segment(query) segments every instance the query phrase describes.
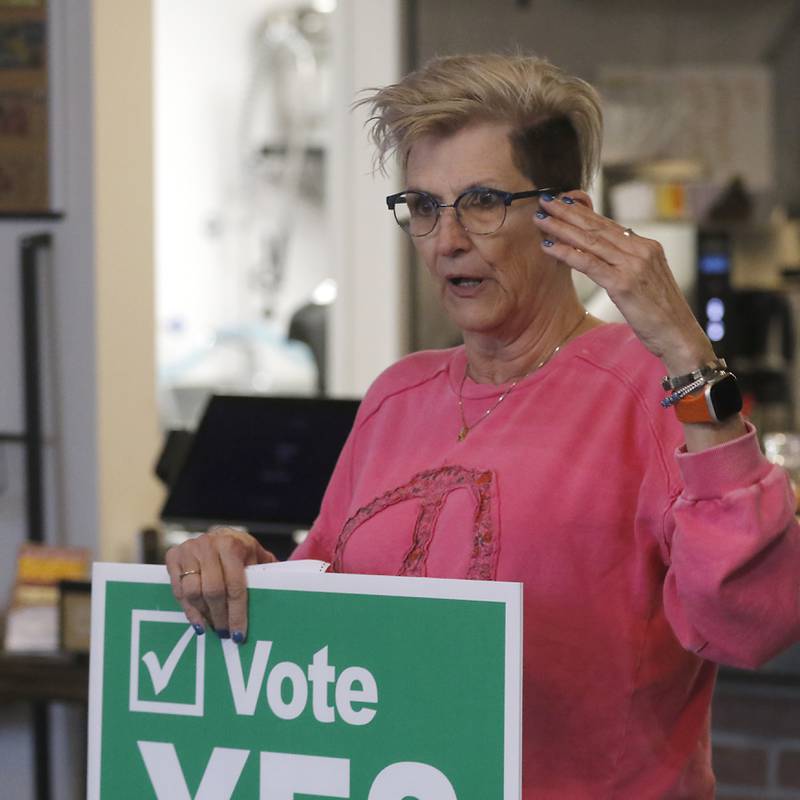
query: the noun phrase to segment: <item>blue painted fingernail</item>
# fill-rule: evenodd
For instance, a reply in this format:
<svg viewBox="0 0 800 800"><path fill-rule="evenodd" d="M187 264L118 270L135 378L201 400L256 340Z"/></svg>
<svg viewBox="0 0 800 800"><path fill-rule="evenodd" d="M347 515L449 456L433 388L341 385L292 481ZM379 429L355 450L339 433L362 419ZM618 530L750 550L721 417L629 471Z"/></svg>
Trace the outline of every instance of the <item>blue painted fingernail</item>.
<svg viewBox="0 0 800 800"><path fill-rule="evenodd" d="M542 210L538 210L537 212L536 210L535 216L540 219L544 219L549 217L549 214L548 214Z"/></svg>
<svg viewBox="0 0 800 800"><path fill-rule="evenodd" d="M549 239L544 239L542 243L544 247L551 247L554 245L554 241L553 241Z"/></svg>
<svg viewBox="0 0 800 800"><path fill-rule="evenodd" d="M574 199L568 196L564 196L561 201L566 204L570 204L570 205L575 203Z"/></svg>
<svg viewBox="0 0 800 800"><path fill-rule="evenodd" d="M214 629L220 639L230 639L230 633L228 629Z"/></svg>
<svg viewBox="0 0 800 800"><path fill-rule="evenodd" d="M204 625L200 624L193 624L192 626L195 632L198 636L204 635L205 631Z"/></svg>
<svg viewBox="0 0 800 800"><path fill-rule="evenodd" d="M231 637L232 641L237 644L241 644L245 641L245 636L243 632L237 630L232 632Z"/></svg>
<svg viewBox="0 0 800 800"><path fill-rule="evenodd" d="M549 193L545 193L540 196L542 201L549 202L555 199L554 195L553 195Z"/></svg>

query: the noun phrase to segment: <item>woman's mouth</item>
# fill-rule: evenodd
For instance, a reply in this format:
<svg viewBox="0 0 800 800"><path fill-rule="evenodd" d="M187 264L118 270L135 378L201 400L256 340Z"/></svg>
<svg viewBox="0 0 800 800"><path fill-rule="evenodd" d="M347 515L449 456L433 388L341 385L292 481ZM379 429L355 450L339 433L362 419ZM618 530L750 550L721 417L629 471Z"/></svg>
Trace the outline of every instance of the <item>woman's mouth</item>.
<svg viewBox="0 0 800 800"><path fill-rule="evenodd" d="M477 278L461 277L457 277L448 278L448 282L455 287L464 288L476 288L482 283L482 279Z"/></svg>
<svg viewBox="0 0 800 800"><path fill-rule="evenodd" d="M484 278L471 276L456 276L447 277L447 291L450 296L455 299L468 300L476 299L484 293L484 288L487 282Z"/></svg>

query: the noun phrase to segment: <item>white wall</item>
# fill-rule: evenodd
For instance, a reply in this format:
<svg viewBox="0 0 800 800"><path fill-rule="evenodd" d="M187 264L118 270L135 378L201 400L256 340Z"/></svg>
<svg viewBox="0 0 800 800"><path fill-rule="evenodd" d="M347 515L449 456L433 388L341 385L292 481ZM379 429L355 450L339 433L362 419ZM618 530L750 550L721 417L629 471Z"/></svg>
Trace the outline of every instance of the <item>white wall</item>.
<svg viewBox="0 0 800 800"><path fill-rule="evenodd" d="M230 220L227 206L235 195L237 175L243 155L238 152L240 118L249 76L253 35L266 10L278 4L275 0L242 0L223 4L213 0L156 0L154 7L154 90L155 94L157 303L159 324L183 322L212 326L223 322L230 312L227 304L232 265L224 263L225 226Z"/></svg>

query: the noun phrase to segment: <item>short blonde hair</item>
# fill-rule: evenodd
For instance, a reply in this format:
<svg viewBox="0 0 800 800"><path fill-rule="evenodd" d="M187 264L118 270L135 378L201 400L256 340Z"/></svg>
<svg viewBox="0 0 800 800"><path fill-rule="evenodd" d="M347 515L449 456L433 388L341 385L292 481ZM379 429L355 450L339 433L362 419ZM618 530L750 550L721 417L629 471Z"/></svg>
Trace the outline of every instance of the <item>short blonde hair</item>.
<svg viewBox="0 0 800 800"><path fill-rule="evenodd" d="M543 58L527 55L475 54L435 58L397 83L380 88L367 90L370 94L355 104L369 107L370 136L376 147L376 165L383 170L391 155L396 154L404 165L414 141L426 135L448 135L475 122L487 121L507 123L512 127L511 140L515 163L537 186L564 189L588 187L598 167L602 134L602 115L598 93L582 79L569 75Z"/></svg>

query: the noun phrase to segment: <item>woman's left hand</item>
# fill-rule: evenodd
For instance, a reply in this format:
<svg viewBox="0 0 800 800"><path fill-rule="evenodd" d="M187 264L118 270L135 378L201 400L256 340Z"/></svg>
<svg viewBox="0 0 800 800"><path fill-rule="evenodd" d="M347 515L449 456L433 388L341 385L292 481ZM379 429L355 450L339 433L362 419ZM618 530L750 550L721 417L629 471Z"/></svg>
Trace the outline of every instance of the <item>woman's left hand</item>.
<svg viewBox="0 0 800 800"><path fill-rule="evenodd" d="M639 236L613 221L596 213L587 194L581 191L574 191L551 200L541 197L540 210L533 219L543 236L542 248L558 260L586 275L604 289L645 346L663 361L668 373L674 375L692 371L715 357L711 344L697 321L666 260L662 246L656 241Z"/></svg>

